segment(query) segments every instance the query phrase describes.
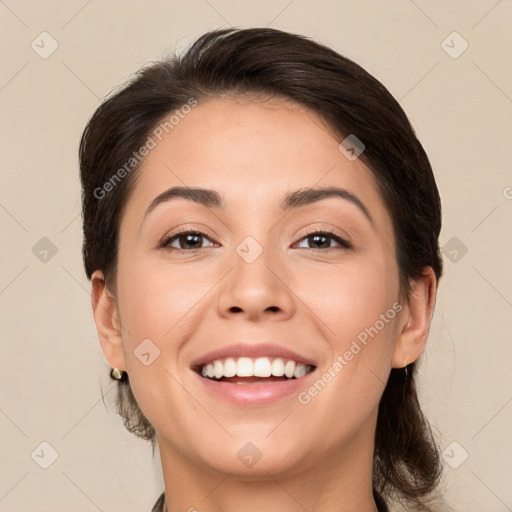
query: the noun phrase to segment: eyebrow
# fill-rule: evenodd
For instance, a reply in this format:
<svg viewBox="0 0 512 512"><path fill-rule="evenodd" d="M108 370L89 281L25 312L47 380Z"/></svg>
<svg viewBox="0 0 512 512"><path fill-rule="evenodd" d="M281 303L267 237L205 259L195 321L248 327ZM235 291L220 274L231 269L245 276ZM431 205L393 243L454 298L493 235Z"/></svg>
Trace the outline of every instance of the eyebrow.
<svg viewBox="0 0 512 512"><path fill-rule="evenodd" d="M324 187L322 188L303 188L287 194L281 202L280 207L282 212L287 212L293 209L312 204L319 201L327 198L336 197L346 200L357 206L373 225L373 219L368 209L359 198L347 190L336 187ZM217 191L209 189L194 187L181 187L177 186L166 190L154 198L144 214L144 219L160 204L168 202L175 198L183 198L197 203L211 209L220 210L225 210L226 206L225 200Z"/></svg>

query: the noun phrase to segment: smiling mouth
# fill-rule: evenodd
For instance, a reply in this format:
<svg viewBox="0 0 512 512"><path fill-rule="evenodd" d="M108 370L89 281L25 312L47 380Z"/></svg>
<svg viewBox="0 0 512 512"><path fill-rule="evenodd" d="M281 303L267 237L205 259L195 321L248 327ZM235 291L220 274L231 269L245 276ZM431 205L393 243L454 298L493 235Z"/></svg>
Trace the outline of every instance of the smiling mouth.
<svg viewBox="0 0 512 512"><path fill-rule="evenodd" d="M222 382L234 384L251 384L275 382L282 382L299 379L312 372L317 367L310 365L306 365L290 359L280 358L260 357L256 358L242 357L230 357L222 359L217 359L206 364L195 367L194 370L203 378L216 382Z"/></svg>

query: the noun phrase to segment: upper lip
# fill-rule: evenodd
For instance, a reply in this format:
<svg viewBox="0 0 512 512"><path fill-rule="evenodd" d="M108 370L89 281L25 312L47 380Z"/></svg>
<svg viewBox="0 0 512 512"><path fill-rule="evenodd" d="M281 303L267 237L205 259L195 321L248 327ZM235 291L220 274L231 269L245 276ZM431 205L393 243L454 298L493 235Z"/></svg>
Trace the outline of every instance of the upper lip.
<svg viewBox="0 0 512 512"><path fill-rule="evenodd" d="M312 366L316 366L314 361L308 357L302 355L288 348L274 343L264 342L242 342L240 343L227 345L211 351L200 356L191 362L191 366L196 368L202 366L215 360L231 357L235 358L242 357L249 357L253 358L262 357L281 358Z"/></svg>

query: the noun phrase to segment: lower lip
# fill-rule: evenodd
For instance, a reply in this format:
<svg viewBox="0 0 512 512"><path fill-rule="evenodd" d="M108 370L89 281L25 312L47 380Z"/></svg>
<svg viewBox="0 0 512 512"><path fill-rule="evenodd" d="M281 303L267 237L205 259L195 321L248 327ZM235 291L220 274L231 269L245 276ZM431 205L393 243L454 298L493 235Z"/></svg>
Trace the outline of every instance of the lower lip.
<svg viewBox="0 0 512 512"><path fill-rule="evenodd" d="M298 379L290 379L285 381L239 384L235 383L219 382L204 378L194 371L192 371L210 393L216 397L223 399L235 405L243 406L256 405L263 405L272 403L292 395L296 395L307 386L314 371Z"/></svg>

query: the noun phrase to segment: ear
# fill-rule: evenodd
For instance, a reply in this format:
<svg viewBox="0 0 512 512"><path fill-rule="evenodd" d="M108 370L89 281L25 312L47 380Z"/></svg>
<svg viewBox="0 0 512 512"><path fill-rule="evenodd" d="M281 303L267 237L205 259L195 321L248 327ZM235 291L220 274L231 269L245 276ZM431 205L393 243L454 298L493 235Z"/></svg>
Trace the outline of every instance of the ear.
<svg viewBox="0 0 512 512"><path fill-rule="evenodd" d="M116 306L116 299L108 291L105 285L105 281L102 271L96 270L91 277L92 291L91 296L93 313L99 338L105 358L111 367L121 370L126 370L126 363L124 355L121 333L121 326Z"/></svg>
<svg viewBox="0 0 512 512"><path fill-rule="evenodd" d="M435 304L437 282L434 271L431 267L424 268L424 275L418 280L411 281L411 290L400 321L399 335L395 343L395 347L392 359L392 368L400 368L417 360L425 348Z"/></svg>

